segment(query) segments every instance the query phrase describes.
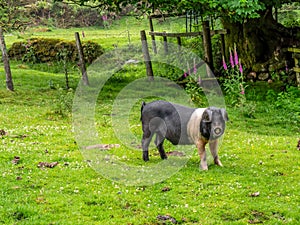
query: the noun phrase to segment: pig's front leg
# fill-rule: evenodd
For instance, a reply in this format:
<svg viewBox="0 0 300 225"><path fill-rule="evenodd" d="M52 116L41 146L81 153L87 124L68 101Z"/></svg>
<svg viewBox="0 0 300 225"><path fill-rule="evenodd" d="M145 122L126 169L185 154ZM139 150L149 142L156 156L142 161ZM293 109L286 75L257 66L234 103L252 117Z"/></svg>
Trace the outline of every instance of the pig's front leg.
<svg viewBox="0 0 300 225"><path fill-rule="evenodd" d="M223 166L220 160L219 161L218 150L218 140L213 140L215 141L209 142L209 144L210 150L213 157L214 161L215 164L222 167Z"/></svg>
<svg viewBox="0 0 300 225"><path fill-rule="evenodd" d="M205 148L206 142L202 141L204 140L199 140L196 145L197 145L198 153L200 157L200 169L203 170L208 170L207 162L206 157L206 153Z"/></svg>

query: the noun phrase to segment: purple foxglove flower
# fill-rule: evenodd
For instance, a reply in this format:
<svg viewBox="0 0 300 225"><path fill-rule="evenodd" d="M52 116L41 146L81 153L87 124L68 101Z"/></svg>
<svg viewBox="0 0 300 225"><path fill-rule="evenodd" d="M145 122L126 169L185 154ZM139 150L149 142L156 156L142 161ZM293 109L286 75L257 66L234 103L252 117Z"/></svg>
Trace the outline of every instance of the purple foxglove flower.
<svg viewBox="0 0 300 225"><path fill-rule="evenodd" d="M185 71L184 73L184 78L188 77L187 76L187 73Z"/></svg>
<svg viewBox="0 0 300 225"><path fill-rule="evenodd" d="M198 80L198 84L201 85L202 81L200 76L199 74Z"/></svg>
<svg viewBox="0 0 300 225"><path fill-rule="evenodd" d="M227 64L226 64L224 56L222 56L223 67L225 71L228 69L227 66Z"/></svg>
<svg viewBox="0 0 300 225"><path fill-rule="evenodd" d="M107 15L103 15L102 18L103 21L107 21L108 18Z"/></svg>
<svg viewBox="0 0 300 225"><path fill-rule="evenodd" d="M195 75L197 72L197 68L196 63L194 58L194 64L193 71Z"/></svg>
<svg viewBox="0 0 300 225"><path fill-rule="evenodd" d="M238 54L236 49L236 45L234 43L234 61L235 65L238 65L239 63Z"/></svg>
<svg viewBox="0 0 300 225"><path fill-rule="evenodd" d="M230 62L232 69L234 66L234 62L232 53L231 48L229 49L230 53Z"/></svg>
<svg viewBox="0 0 300 225"><path fill-rule="evenodd" d="M242 75L243 73L243 68L241 62L239 62L239 70Z"/></svg>

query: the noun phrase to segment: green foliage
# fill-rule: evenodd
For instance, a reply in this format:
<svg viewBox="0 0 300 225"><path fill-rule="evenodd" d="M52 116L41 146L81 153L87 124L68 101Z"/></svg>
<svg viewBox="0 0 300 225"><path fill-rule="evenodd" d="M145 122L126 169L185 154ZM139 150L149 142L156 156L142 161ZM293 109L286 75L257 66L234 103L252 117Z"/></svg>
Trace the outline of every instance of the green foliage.
<svg viewBox="0 0 300 225"><path fill-rule="evenodd" d="M300 4L299 2L295 2L291 4L286 4L281 7L278 11L278 21L282 24L287 27L293 27L300 26Z"/></svg>
<svg viewBox="0 0 300 225"><path fill-rule="evenodd" d="M26 42L15 42L9 50L8 53L10 58L19 60L21 59L25 62L41 63L48 62L54 62L60 60L62 52L64 52L64 57L68 59L68 61L75 63L78 61L78 51L76 46L75 41L63 41L59 39L41 38L34 38L29 40ZM82 43L83 50L86 63L91 63L98 57L103 54L104 50L99 44L89 41Z"/></svg>
<svg viewBox="0 0 300 225"><path fill-rule="evenodd" d="M54 57L53 57L53 62L55 57L57 60L58 61L72 61L72 62L76 61L78 56L77 57L78 52L76 51L76 47L75 42L65 41L58 41L54 46L56 54L55 55ZM46 63L48 61L47 59ZM52 60L48 60L51 61L52 61Z"/></svg>
<svg viewBox="0 0 300 225"><path fill-rule="evenodd" d="M34 12L40 16L43 20L45 25L51 25L48 23L52 23L56 27L66 28L75 27L80 27L97 26L104 25L100 14L100 10L96 8L82 7L75 5L68 4L59 2L50 2L50 8L48 9L44 7L40 8L38 13ZM51 20L46 15L50 13L52 15Z"/></svg>
<svg viewBox="0 0 300 225"><path fill-rule="evenodd" d="M243 79L243 75L237 70L234 68L230 68L226 73L226 77L222 78L222 85L224 88L226 94L227 102L228 103L233 106L239 107L245 100L245 89L247 88L246 84Z"/></svg>
<svg viewBox="0 0 300 225"><path fill-rule="evenodd" d="M242 114L246 116L247 117L252 118L256 117L254 115L256 111L256 104L252 101L248 101L246 97L247 87L248 87L246 83L243 78L243 74L238 70L235 68L231 68L226 71L226 77L222 77L222 86L225 92L225 97L226 103L240 110Z"/></svg>
<svg viewBox="0 0 300 225"><path fill-rule="evenodd" d="M24 10L24 5L25 5L23 1L7 0L0 0L0 25L5 31L20 30L24 30L29 23L30 23L30 18L29 20L28 15Z"/></svg>
<svg viewBox="0 0 300 225"><path fill-rule="evenodd" d="M18 30L24 30L26 27L39 25L60 27L63 28L77 27L98 26L102 26L103 22L101 15L105 12L113 18L116 12L132 12L134 8L134 14L139 13L143 15L144 13L149 14L158 8L160 12L183 13L191 10L199 12L202 20L207 16L218 17L220 16L226 20L234 22L242 22L246 19L260 17L260 12L270 6L280 7L283 3L289 3L294 1L284 0L240 0L226 1L204 0L191 1L185 0L181 1L177 0L171 2L168 0L155 0L143 1L133 0L129 1L121 0L117 1L111 0L105 0L101 1L95 0L75 0L61 1L63 0L49 1L42 0L36 1L25 1L1 0L0 15L0 25L7 30L17 29ZM296 17L294 18L298 21Z"/></svg>
<svg viewBox="0 0 300 225"><path fill-rule="evenodd" d="M0 0L0 25L8 31L15 30L25 30L27 27L39 25L61 27L63 28L76 27L97 26L102 25L102 21L100 13L98 9L86 7L81 7L60 2L55 2L47 0L32 1L30 0L20 1L4 0Z"/></svg>
<svg viewBox="0 0 300 225"><path fill-rule="evenodd" d="M188 76L185 81L186 83L185 89L186 93L190 95L191 100L195 103L200 107L206 107L207 105L207 99L206 99L202 89L198 82L195 81L195 78L193 78L190 76Z"/></svg>
<svg viewBox="0 0 300 225"><path fill-rule="evenodd" d="M88 42L83 42L82 45L84 56L85 62L90 64L91 63L101 55L104 53L104 49L98 44L94 42L90 41L86 41Z"/></svg>
<svg viewBox="0 0 300 225"><path fill-rule="evenodd" d="M229 1L229 2L222 5L221 7L227 11L228 12L227 17L228 15L230 19L234 21L241 21L247 18L256 18L260 17L259 12L260 11L266 8L263 2L264 1L256 0L236 0L234 1Z"/></svg>
<svg viewBox="0 0 300 225"><path fill-rule="evenodd" d="M197 37L193 38L185 38L182 40L182 44L185 48L189 49L199 56L200 58L204 58L204 53L203 46L202 37Z"/></svg>
<svg viewBox="0 0 300 225"><path fill-rule="evenodd" d="M263 2L258 0L245 0L239 1L241 0L227 1L228 2L222 1L207 0L195 1L189 1L180 1L179 5L186 10L195 10L201 13L201 16L205 17L206 16L216 16L216 14L229 19L233 21L241 21L246 18L255 18L259 17L259 11L264 9L265 7Z"/></svg>
<svg viewBox="0 0 300 225"><path fill-rule="evenodd" d="M53 115L58 115L63 117L67 117L71 116L73 103L74 93L75 92L71 89L66 90L62 88L58 87L56 87L57 91L56 97L53 101L53 110L52 108Z"/></svg>
<svg viewBox="0 0 300 225"><path fill-rule="evenodd" d="M287 109L291 111L295 111L296 115L297 113L299 114L300 96L300 92L298 88L294 87L287 87L287 90L278 94L277 97L275 104L275 106L279 108L283 108Z"/></svg>
<svg viewBox="0 0 300 225"><path fill-rule="evenodd" d="M268 90L266 97L267 101L268 101L273 104L274 107L278 109L286 111L288 116L284 118L286 119L285 120L293 121L295 123L299 123L300 121L300 91L297 87L289 86L291 87L287 87L286 91L282 91L278 93L273 90Z"/></svg>
<svg viewBox="0 0 300 225"><path fill-rule="evenodd" d="M243 69L240 61L239 60L236 45L234 45L234 50L233 54L231 48L229 49L230 61L229 66L227 66L227 62L226 64L224 57L223 60L223 74L221 80L222 78L222 85L224 88L226 95L228 103L232 106L236 107L240 107L246 101L245 96L245 89L247 88L246 84L244 80Z"/></svg>
<svg viewBox="0 0 300 225"><path fill-rule="evenodd" d="M182 71L181 69L173 67L172 66L160 63L154 63L153 66L155 72L155 76L165 77L166 78L177 83L179 85L184 88L186 92L190 97L193 102L199 105L204 106L205 106L207 102L205 97L203 93L202 87L199 84L199 79L200 73L195 74L193 70L194 70L193 65L190 65L190 75L187 75L188 71Z"/></svg>
<svg viewBox="0 0 300 225"><path fill-rule="evenodd" d="M98 7L102 9L107 8L111 10L120 11L124 6L129 4L133 5L141 11L141 12L151 14L153 10L158 9L162 12L176 12L180 13L185 12L192 10L196 11L200 13L202 18L204 18L207 16L220 16L232 22L242 22L246 19L253 18L257 18L261 16L260 12L268 7L273 6L280 7L282 4L292 2L288 0L237 0L227 1L205 0L196 0L192 1L184 0L173 0L171 4L169 0L156 0L142 1L134 0L128 1L122 0L118 1L106 0L100 2L96 0L91 1L89 0L69 0L71 2L82 5L90 5ZM297 0L293 1L297 3Z"/></svg>

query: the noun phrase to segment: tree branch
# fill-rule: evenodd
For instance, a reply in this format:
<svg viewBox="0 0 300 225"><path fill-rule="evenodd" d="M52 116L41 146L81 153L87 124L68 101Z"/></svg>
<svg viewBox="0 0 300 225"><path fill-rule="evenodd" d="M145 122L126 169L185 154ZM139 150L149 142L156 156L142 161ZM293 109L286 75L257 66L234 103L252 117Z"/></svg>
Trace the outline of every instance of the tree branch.
<svg viewBox="0 0 300 225"><path fill-rule="evenodd" d="M87 2L88 1L76 0L72 0L66 1L62 0L61 2L66 4L73 5L78 5L91 8L95 9L96 8L106 8L106 6L109 5L105 3L107 2L102 2L104 1L97 3L99 4L94 4L92 5Z"/></svg>

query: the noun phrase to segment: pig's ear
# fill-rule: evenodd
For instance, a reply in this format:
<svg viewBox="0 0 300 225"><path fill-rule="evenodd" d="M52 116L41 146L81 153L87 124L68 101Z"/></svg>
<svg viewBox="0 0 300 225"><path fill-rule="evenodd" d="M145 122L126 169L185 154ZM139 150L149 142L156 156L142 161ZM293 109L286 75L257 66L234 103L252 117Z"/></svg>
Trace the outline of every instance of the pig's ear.
<svg viewBox="0 0 300 225"><path fill-rule="evenodd" d="M212 111L210 109L206 109L203 113L202 118L203 122L211 122L212 118Z"/></svg>
<svg viewBox="0 0 300 225"><path fill-rule="evenodd" d="M221 108L221 112L222 116L225 121L229 121L229 119L227 111L223 108Z"/></svg>

